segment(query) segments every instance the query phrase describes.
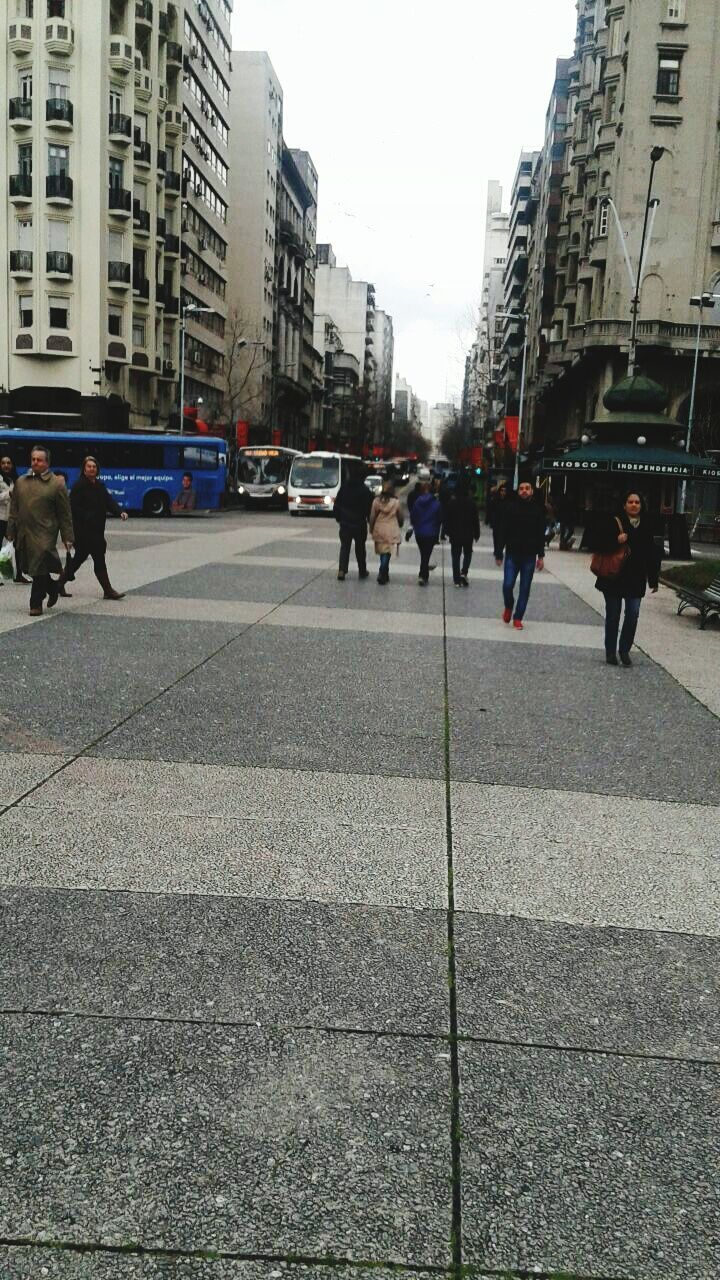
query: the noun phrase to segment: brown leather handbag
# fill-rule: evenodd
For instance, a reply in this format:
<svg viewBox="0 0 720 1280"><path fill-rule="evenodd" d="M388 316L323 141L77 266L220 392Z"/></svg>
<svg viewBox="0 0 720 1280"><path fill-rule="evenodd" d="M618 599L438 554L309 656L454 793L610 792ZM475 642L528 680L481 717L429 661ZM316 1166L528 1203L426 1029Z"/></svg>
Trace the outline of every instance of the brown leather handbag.
<svg viewBox="0 0 720 1280"><path fill-rule="evenodd" d="M591 572L598 578L613 578L619 575L629 555L629 548L627 543L618 546L616 550L605 553L594 553L590 563ZM616 516L616 522L619 528L620 533L624 532L621 520Z"/></svg>

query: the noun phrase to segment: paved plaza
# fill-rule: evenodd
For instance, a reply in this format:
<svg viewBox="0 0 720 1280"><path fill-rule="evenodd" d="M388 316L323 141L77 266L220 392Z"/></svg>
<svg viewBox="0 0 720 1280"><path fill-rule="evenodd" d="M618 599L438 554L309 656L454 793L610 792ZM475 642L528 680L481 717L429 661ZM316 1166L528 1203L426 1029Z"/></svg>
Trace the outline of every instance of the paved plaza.
<svg viewBox="0 0 720 1280"><path fill-rule="evenodd" d="M0 1277L4 1280L356 1280L415 1272L634 1280L715 1280L720 1272L720 821L720 626L677 617L669 590L645 602L634 669L605 667L599 604L584 556L553 553L535 584L523 634L502 625L500 579L485 530L467 590L454 589L442 547L427 591L417 589L417 551L404 544L384 590L373 580L336 582L336 525L269 513L110 525L108 566L123 602L104 603L88 566L50 616L27 618L27 590L0 588L2 873L0 1004Z"/></svg>

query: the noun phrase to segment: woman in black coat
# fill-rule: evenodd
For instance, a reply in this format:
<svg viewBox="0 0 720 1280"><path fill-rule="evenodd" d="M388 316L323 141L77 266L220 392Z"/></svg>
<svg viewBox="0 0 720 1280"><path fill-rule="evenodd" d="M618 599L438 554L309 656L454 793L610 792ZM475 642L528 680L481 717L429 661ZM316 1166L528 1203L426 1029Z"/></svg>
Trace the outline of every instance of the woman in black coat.
<svg viewBox="0 0 720 1280"><path fill-rule="evenodd" d="M105 600L120 600L124 593L117 593L110 584L105 558L107 546L105 538L105 524L108 513L127 521L127 513L123 512L99 478L99 464L93 456L87 456L83 461L80 477L71 489L70 498L75 536L75 550L63 576L63 581L72 581L79 567L91 556L95 575L103 589Z"/></svg>
<svg viewBox="0 0 720 1280"><path fill-rule="evenodd" d="M617 516L609 518L597 531L595 550L604 554L610 553L625 545L629 553L618 576L597 578L596 587L605 597L606 610L605 637L606 662L610 665L618 666L618 634L623 602L625 606L623 624L619 639L619 658L623 666L631 667L630 651L635 637L641 604L648 586L654 593L658 590L660 554L654 542L651 524L639 494L631 491L625 495L621 509Z"/></svg>

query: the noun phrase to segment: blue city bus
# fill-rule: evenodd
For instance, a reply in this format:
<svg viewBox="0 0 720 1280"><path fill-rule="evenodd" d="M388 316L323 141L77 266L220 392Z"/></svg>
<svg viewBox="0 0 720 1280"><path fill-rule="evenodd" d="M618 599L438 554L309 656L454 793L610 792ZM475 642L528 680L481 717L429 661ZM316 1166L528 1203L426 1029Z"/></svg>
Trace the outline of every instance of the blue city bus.
<svg viewBox="0 0 720 1280"><path fill-rule="evenodd" d="M226 489L227 449L225 440L216 437L129 433L123 434L18 430L0 427L0 454L11 457L20 475L28 470L30 451L34 444L46 445L51 453L51 470L66 472L68 488L78 479L83 458L90 453L97 458L101 469L101 477L112 495L121 506L148 516L162 516L169 513L172 502L182 488L182 476L186 471L192 475L198 510L217 510L221 505Z"/></svg>

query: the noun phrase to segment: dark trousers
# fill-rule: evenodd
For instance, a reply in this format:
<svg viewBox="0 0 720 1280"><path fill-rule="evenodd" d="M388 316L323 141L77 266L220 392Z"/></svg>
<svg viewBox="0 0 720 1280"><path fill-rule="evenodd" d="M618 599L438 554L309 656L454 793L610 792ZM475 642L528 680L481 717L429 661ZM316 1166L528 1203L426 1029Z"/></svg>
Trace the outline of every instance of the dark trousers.
<svg viewBox="0 0 720 1280"><path fill-rule="evenodd" d="M426 580L429 578L429 569L430 561L437 539L431 535L416 535L416 541L420 554L420 562L419 577Z"/></svg>
<svg viewBox="0 0 720 1280"><path fill-rule="evenodd" d="M354 541L355 547L355 552L359 573L364 575L367 571L366 546L367 530L365 526L361 529L356 527L340 525L340 541L339 572L348 573L351 548Z"/></svg>
<svg viewBox="0 0 720 1280"><path fill-rule="evenodd" d="M575 524L566 520L561 522L560 527L560 546L563 547L567 545L573 537L575 530Z"/></svg>
<svg viewBox="0 0 720 1280"><path fill-rule="evenodd" d="M619 641L619 653L628 654L633 644L636 632L641 604L641 598L625 597L606 595L605 647L607 655L614 655L618 647L618 637L623 601L625 605L624 619Z"/></svg>
<svg viewBox="0 0 720 1280"><path fill-rule="evenodd" d="M72 581L78 570L88 558L92 558L95 576L105 591L111 590L105 558L106 548L106 542L104 537L92 539L86 539L78 538L73 556L68 561L64 577L66 581Z"/></svg>
<svg viewBox="0 0 720 1280"><path fill-rule="evenodd" d="M514 589L519 574L520 584L517 605L514 616L519 622L524 616L529 598L531 586L534 575L536 560L535 555L529 556L512 556L506 553L503 586L504 601L506 608L512 610L514 602Z"/></svg>
<svg viewBox="0 0 720 1280"><path fill-rule="evenodd" d="M453 575L453 579L455 583L459 583L462 577L467 576L472 559L473 551L473 539L462 541L451 541L451 552ZM461 566L461 556L462 558L462 569Z"/></svg>
<svg viewBox="0 0 720 1280"><path fill-rule="evenodd" d="M389 552L379 554L379 570L378 579L387 582L389 579L389 571L391 556Z"/></svg>
<svg viewBox="0 0 720 1280"><path fill-rule="evenodd" d="M40 608L44 600L49 594L53 584L49 574L33 576L30 597L30 608Z"/></svg>
<svg viewBox="0 0 720 1280"><path fill-rule="evenodd" d="M493 545L494 555L496 560L502 560L504 555L504 547L500 528L493 527L492 531L493 535Z"/></svg>

